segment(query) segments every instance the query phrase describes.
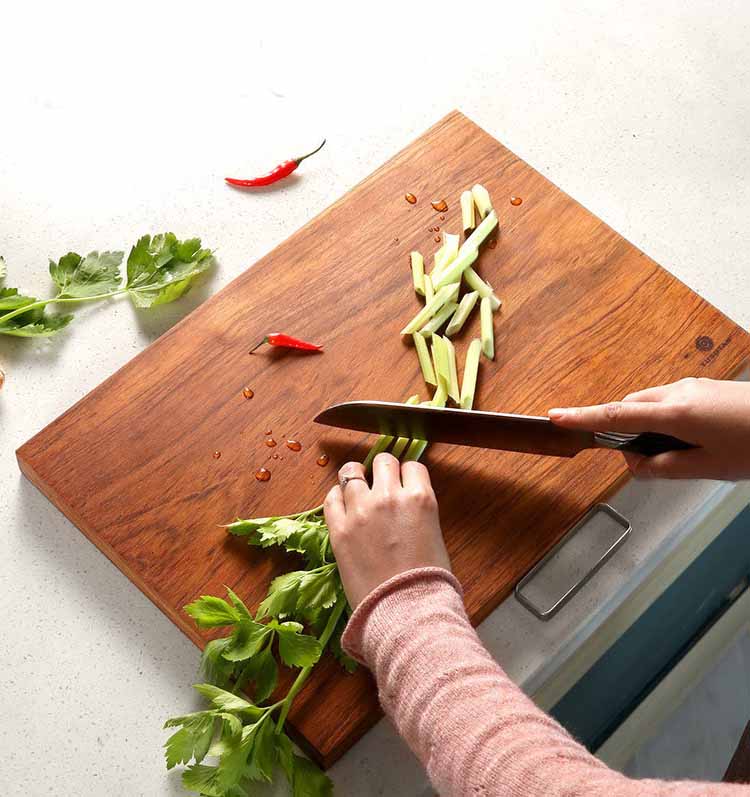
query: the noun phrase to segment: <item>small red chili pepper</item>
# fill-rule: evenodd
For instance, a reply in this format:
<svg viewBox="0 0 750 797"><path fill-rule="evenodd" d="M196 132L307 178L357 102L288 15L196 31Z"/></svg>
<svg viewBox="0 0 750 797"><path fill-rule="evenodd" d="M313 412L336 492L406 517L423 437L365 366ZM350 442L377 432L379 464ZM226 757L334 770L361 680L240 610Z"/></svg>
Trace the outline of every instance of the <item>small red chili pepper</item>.
<svg viewBox="0 0 750 797"><path fill-rule="evenodd" d="M251 349L249 353L251 354L262 345L266 343L273 346L308 351L322 351L322 346L298 339L282 333L270 333Z"/></svg>
<svg viewBox="0 0 750 797"><path fill-rule="evenodd" d="M267 174L251 179L245 179L225 178L225 181L232 186L241 187L253 187L266 186L274 183L288 176L295 171L303 160L318 152L325 145L326 141L325 138L320 145L314 150L300 157L282 162Z"/></svg>

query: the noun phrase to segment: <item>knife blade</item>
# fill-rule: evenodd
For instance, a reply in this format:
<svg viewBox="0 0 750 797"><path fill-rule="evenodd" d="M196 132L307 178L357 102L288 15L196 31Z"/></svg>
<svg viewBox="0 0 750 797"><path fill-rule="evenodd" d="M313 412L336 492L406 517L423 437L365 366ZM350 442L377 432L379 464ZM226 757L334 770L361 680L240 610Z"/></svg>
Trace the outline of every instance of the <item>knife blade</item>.
<svg viewBox="0 0 750 797"><path fill-rule="evenodd" d="M652 456L666 451L693 448L691 444L668 435L646 432L636 435L625 435L568 429L555 425L546 417L373 401L352 401L329 407L314 418L316 423L358 431L459 445L560 457L573 457L582 450L590 448L606 448Z"/></svg>

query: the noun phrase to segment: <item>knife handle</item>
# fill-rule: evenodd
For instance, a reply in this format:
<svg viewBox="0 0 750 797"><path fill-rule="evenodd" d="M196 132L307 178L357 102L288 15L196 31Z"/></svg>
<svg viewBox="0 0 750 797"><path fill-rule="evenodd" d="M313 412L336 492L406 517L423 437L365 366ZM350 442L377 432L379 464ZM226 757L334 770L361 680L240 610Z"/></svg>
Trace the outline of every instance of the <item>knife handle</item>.
<svg viewBox="0 0 750 797"><path fill-rule="evenodd" d="M698 446L684 441L678 438L665 434L649 432L643 432L615 447L620 451L639 454L647 457L651 457L671 451L694 449Z"/></svg>

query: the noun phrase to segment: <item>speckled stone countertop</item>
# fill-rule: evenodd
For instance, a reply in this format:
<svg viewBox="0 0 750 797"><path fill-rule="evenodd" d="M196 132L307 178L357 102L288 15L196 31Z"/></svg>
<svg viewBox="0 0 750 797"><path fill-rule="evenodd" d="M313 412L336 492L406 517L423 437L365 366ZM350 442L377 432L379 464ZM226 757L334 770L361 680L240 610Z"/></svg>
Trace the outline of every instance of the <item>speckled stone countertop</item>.
<svg viewBox="0 0 750 797"><path fill-rule="evenodd" d="M216 291L455 106L734 319L750 326L750 94L746 88L750 73L750 6L740 2L614 2L489 4L466 13L454 5L377 3L366 11L347 5L132 3L105 6L74 0L64 5L33 1L16 6L3 23L3 145L0 157L0 250L10 269L9 283L45 295L47 257L97 248L125 248L143 232L172 229L181 236L198 234L220 253L217 274L181 302L145 316L120 300L80 309L67 333L50 342L0 341L0 363L8 375L0 400L0 526L4 540L0 568L4 624L0 637L3 774L3 795L178 795L179 778L165 773L161 752L164 718L195 706L191 691L199 655L193 645L97 550L19 475L14 449L118 368L212 292ZM383 723L333 768L339 794L411 794L424 788L423 775ZM304 176L261 194L245 195L223 188L224 173L253 174L316 142L324 134L330 140L323 152L305 164ZM524 641L501 617L482 631L500 659L523 681ZM657 491L641 521L662 539L679 517L679 500L668 512ZM651 535L632 539L626 560L637 566ZM585 600L596 606L597 592L588 592Z"/></svg>

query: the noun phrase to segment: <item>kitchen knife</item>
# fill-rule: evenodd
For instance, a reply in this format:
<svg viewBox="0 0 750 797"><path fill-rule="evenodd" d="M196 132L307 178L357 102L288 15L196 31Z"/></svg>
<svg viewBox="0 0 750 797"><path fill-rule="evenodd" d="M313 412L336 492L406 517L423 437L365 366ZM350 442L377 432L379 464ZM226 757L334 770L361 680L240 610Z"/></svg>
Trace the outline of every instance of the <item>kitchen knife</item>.
<svg viewBox="0 0 750 797"><path fill-rule="evenodd" d="M696 446L671 436L650 432L632 435L609 432L590 432L563 428L552 423L548 418L513 414L371 401L353 401L332 406L320 413L314 420L321 424L372 433L460 445L561 457L572 457L584 449L605 448L651 456L673 450L689 449Z"/></svg>

